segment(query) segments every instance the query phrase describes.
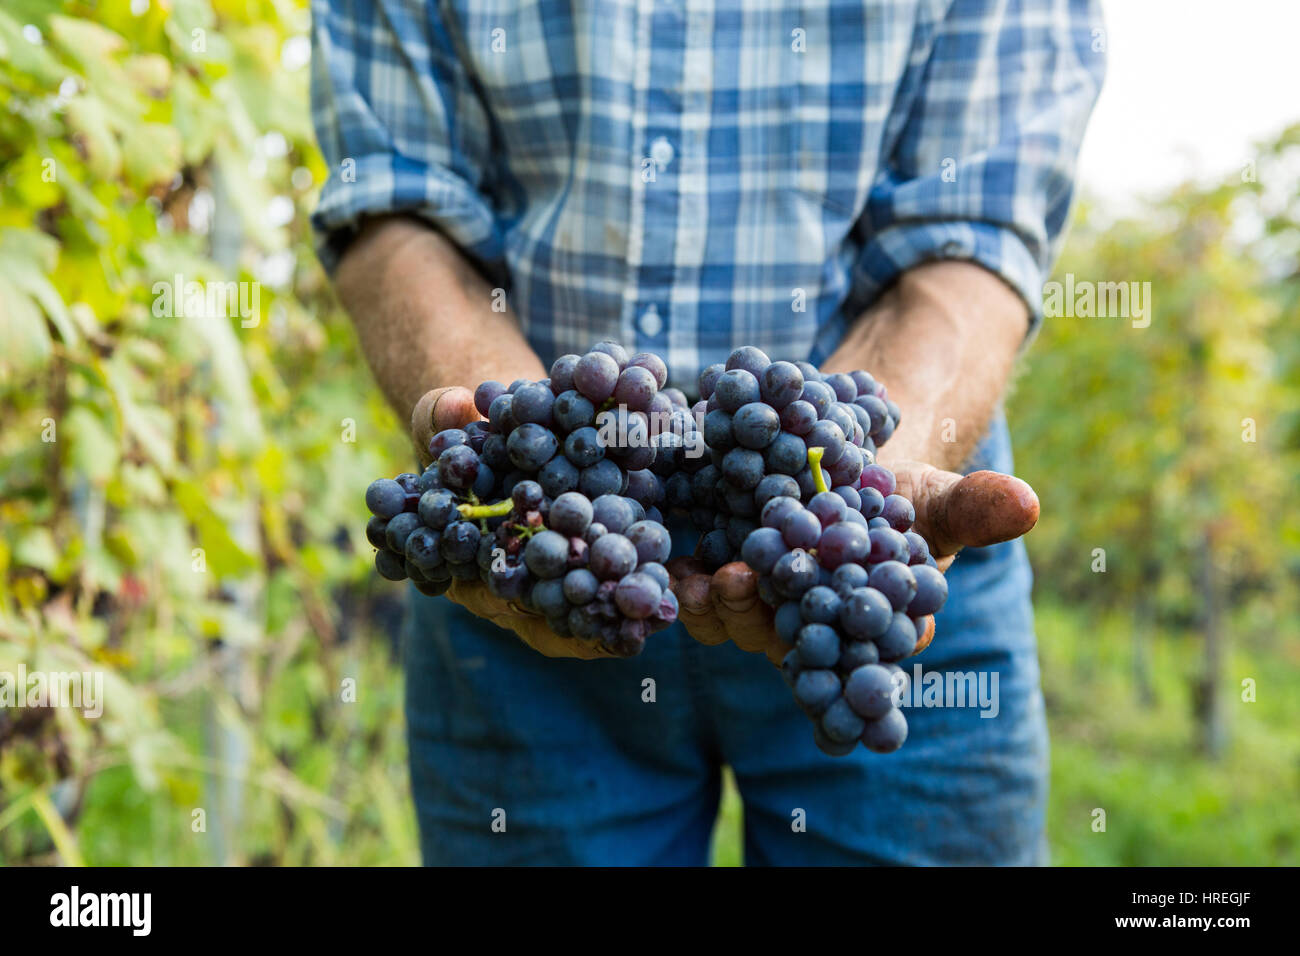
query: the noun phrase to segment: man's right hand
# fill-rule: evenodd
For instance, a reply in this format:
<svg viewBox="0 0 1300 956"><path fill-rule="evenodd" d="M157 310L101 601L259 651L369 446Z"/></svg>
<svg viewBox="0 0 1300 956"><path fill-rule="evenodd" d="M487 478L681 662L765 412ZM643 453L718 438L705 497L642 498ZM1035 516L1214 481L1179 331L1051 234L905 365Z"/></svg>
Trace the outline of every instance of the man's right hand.
<svg viewBox="0 0 1300 956"><path fill-rule="evenodd" d="M558 635L551 630L544 617L496 596L479 580L454 580L445 595L472 613L514 633L525 643L546 657L589 659L616 657L600 644ZM423 466L429 463L428 447L430 438L439 431L461 427L481 418L475 406L472 392L466 388L454 386L431 390L423 395L412 412L411 433Z"/></svg>

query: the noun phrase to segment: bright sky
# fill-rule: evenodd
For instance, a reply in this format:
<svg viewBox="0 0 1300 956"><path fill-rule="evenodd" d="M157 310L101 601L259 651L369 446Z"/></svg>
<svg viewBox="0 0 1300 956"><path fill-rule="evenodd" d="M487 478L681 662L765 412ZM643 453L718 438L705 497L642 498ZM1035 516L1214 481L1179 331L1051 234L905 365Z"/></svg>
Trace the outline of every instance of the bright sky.
<svg viewBox="0 0 1300 956"><path fill-rule="evenodd" d="M1252 154L1251 142L1269 137L1300 116L1300 0L1104 0L1110 63L1105 85L1080 156L1082 187L1113 211L1122 214L1139 198L1186 179L1240 171Z"/></svg>

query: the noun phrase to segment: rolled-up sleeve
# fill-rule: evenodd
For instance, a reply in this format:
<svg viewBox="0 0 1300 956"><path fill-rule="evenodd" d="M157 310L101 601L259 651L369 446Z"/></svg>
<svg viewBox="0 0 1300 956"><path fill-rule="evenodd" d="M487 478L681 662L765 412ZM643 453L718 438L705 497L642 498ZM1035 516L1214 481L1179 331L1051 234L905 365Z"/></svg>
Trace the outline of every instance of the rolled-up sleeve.
<svg viewBox="0 0 1300 956"><path fill-rule="evenodd" d="M857 230L863 248L855 264L852 299L859 308L869 305L902 271L937 258L974 261L1002 277L1027 302L1033 335L1041 320L1042 283L1056 257L1072 199L1078 150L1105 72L1105 32L1097 0L952 0L940 18L919 30L911 64L902 81L882 163Z"/></svg>
<svg viewBox="0 0 1300 956"><path fill-rule="evenodd" d="M424 218L481 263L491 263L501 256L501 236L485 187L490 155L490 128L484 110L456 53L454 41L433 5L421 0L312 0L312 113L319 143L329 172L312 219L319 257L331 273L365 217L401 211Z"/></svg>

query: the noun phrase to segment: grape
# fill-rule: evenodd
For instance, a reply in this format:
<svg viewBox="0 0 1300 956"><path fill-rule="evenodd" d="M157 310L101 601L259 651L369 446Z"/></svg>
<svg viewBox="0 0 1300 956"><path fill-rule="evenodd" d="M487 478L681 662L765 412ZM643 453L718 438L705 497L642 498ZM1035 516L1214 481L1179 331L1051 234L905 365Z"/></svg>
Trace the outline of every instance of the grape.
<svg viewBox="0 0 1300 956"><path fill-rule="evenodd" d="M594 404L580 393L574 390L568 390L557 396L552 407L552 416L556 425L566 432L594 424L596 413Z"/></svg>
<svg viewBox="0 0 1300 956"><path fill-rule="evenodd" d="M580 471L579 488L582 494L593 500L607 494L618 494L622 491L623 474L618 465L607 457Z"/></svg>
<svg viewBox="0 0 1300 956"><path fill-rule="evenodd" d="M626 529L625 536L634 545L640 563L661 564L669 559L671 551L671 538L666 528L657 523L642 520L634 523Z"/></svg>
<svg viewBox="0 0 1300 956"><path fill-rule="evenodd" d="M375 564L377 572L383 577L389 580L396 581L404 580L407 576L402 559L392 552L387 550L380 550L375 553Z"/></svg>
<svg viewBox="0 0 1300 956"><path fill-rule="evenodd" d="M733 416L731 424L733 435L738 444L746 448L760 450L771 444L780 430L780 420L776 411L768 405L758 402L743 405Z"/></svg>
<svg viewBox="0 0 1300 956"><path fill-rule="evenodd" d="M622 497L612 494L598 496L592 503L593 509L593 520L599 522L612 532L621 534L632 524L635 519L630 503Z"/></svg>
<svg viewBox="0 0 1300 956"><path fill-rule="evenodd" d="M605 451L598 432L594 427L584 426L570 433L564 441L564 455L579 469L588 467L604 457Z"/></svg>
<svg viewBox="0 0 1300 956"><path fill-rule="evenodd" d="M490 405L488 416L489 422L495 431L500 434L506 435L518 424L513 415L513 394L503 393L495 398Z"/></svg>
<svg viewBox="0 0 1300 956"><path fill-rule="evenodd" d="M874 527L869 530L870 543L870 552L867 559L874 564L889 560L906 562L910 553L908 543L901 533L889 527ZM871 519L875 521L880 519Z"/></svg>
<svg viewBox="0 0 1300 956"><path fill-rule="evenodd" d="M439 550L440 536L438 532L423 526L419 526L409 533L405 541L404 551L406 560L422 570L430 569L444 563Z"/></svg>
<svg viewBox="0 0 1300 956"><path fill-rule="evenodd" d="M446 448L438 457L440 479L447 488L459 491L468 491L473 485L477 477L480 464L479 456L467 445L457 444Z"/></svg>
<svg viewBox="0 0 1300 956"><path fill-rule="evenodd" d="M840 697L833 701L821 716L820 727L831 741L841 744L855 744L865 729L865 721L856 714L844 698Z"/></svg>
<svg viewBox="0 0 1300 956"><path fill-rule="evenodd" d="M762 350L752 346L743 346L733 351L728 358L725 367L728 370L744 369L757 378L772 362Z"/></svg>
<svg viewBox="0 0 1300 956"><path fill-rule="evenodd" d="M842 604L841 598L832 588L819 584L807 591L800 600L800 610L802 618L805 622L830 625L837 622Z"/></svg>
<svg viewBox="0 0 1300 956"><path fill-rule="evenodd" d="M447 525L443 531L440 541L440 550L447 563L452 565L453 574L456 574L455 564L473 563L481 536L478 527L470 521L456 521ZM473 577L477 577L477 567L473 566Z"/></svg>
<svg viewBox="0 0 1300 956"><path fill-rule="evenodd" d="M544 580L561 577L568 568L569 540L562 535L552 530L544 530L532 536L528 541L524 551L524 561L530 571L539 578Z"/></svg>
<svg viewBox="0 0 1300 956"><path fill-rule="evenodd" d="M732 558L733 551L724 531L716 530L707 533L701 539L699 547L699 558L709 567L715 569L729 562Z"/></svg>
<svg viewBox="0 0 1300 956"><path fill-rule="evenodd" d="M821 381L813 380L808 380L805 374L805 385L801 394L800 399L812 405L816 411L819 418L825 415L832 402L836 400L834 391Z"/></svg>
<svg viewBox="0 0 1300 956"><path fill-rule="evenodd" d="M659 606L655 615L656 619L664 625L670 624L677 619L679 612L679 603L674 593L670 590L664 588Z"/></svg>
<svg viewBox="0 0 1300 956"><path fill-rule="evenodd" d="M664 500L665 490L663 481L650 469L642 469L628 472L628 483L627 496L645 507L653 507Z"/></svg>
<svg viewBox="0 0 1300 956"><path fill-rule="evenodd" d="M387 520L376 516L372 516L367 523L365 532L367 539L371 545L379 549L387 548L385 533Z"/></svg>
<svg viewBox="0 0 1300 956"><path fill-rule="evenodd" d="M908 728L906 720L900 710L893 708L880 718L868 721L861 737L863 744L870 750L877 753L889 753L897 750L906 741Z"/></svg>
<svg viewBox="0 0 1300 956"><path fill-rule="evenodd" d="M615 593L615 601L620 611L629 618L636 619L648 618L657 610L664 591L653 578L646 574L634 572L622 578L618 583Z"/></svg>
<svg viewBox="0 0 1300 956"><path fill-rule="evenodd" d="M717 380L726 369L723 364L713 364L702 370L697 383L699 393L703 399L713 394Z"/></svg>
<svg viewBox="0 0 1300 956"><path fill-rule="evenodd" d="M605 526L598 522L592 522L583 537L589 545L608 532Z"/></svg>
<svg viewBox="0 0 1300 956"><path fill-rule="evenodd" d="M473 494L481 498L489 497L496 485L496 476L490 467L480 461L474 481L469 490Z"/></svg>
<svg viewBox="0 0 1300 956"><path fill-rule="evenodd" d="M570 353L561 356L555 360L550 369L551 389L557 397L573 388L573 375L579 360L580 356Z"/></svg>
<svg viewBox="0 0 1300 956"><path fill-rule="evenodd" d="M913 622L905 613L896 612L887 631L874 639L881 661L890 662L901 660L914 652L917 641L917 629Z"/></svg>
<svg viewBox="0 0 1300 956"><path fill-rule="evenodd" d="M864 719L873 720L884 715L894 708L893 701L893 675L885 667L872 663L857 668L851 672L844 685L843 693L846 700L855 712Z"/></svg>
<svg viewBox="0 0 1300 956"><path fill-rule="evenodd" d="M406 492L399 483L391 479L379 479L369 484L365 495L367 507L375 516L385 519L390 519L404 512Z"/></svg>
<svg viewBox="0 0 1300 956"><path fill-rule="evenodd" d="M720 408L729 413L733 413L743 406L760 400L760 391L758 381L754 375L745 369L735 368L724 372L718 379L714 391Z"/></svg>
<svg viewBox="0 0 1300 956"><path fill-rule="evenodd" d="M873 395L863 395L853 399L853 404L863 410L869 418L869 427L866 429L870 435L879 432L889 415L886 403Z"/></svg>
<svg viewBox="0 0 1300 956"><path fill-rule="evenodd" d="M813 478L811 467L805 467L795 475L796 480L800 487L802 496L809 499L818 492L817 486ZM825 469L821 469L823 484L827 486L831 485L831 479Z"/></svg>
<svg viewBox="0 0 1300 956"><path fill-rule="evenodd" d="M948 594L947 580L941 572L924 564L910 568L917 587L916 595L906 609L909 615L916 617L937 613L943 606Z"/></svg>
<svg viewBox="0 0 1300 956"><path fill-rule="evenodd" d="M540 383L527 383L515 391L512 403L512 409L515 419L521 423L533 423L549 427L552 420L552 413L555 397L550 388Z"/></svg>
<svg viewBox="0 0 1300 956"><path fill-rule="evenodd" d="M466 581L472 581L479 578L479 571L476 565L473 561L468 561L454 564L449 562L447 566L451 573L453 579Z"/></svg>
<svg viewBox="0 0 1300 956"><path fill-rule="evenodd" d="M638 563L636 550L632 542L621 534L609 532L596 539L590 546L589 559L589 569L603 581L616 580L632 572Z"/></svg>
<svg viewBox="0 0 1300 956"><path fill-rule="evenodd" d="M817 555L820 566L832 572L847 563L857 563L864 560L869 548L868 532L866 528L846 520L832 525L823 532L817 547Z"/></svg>
<svg viewBox="0 0 1300 956"><path fill-rule="evenodd" d="M829 466L827 470L832 482L836 485L850 486L856 485L859 480L864 463L862 451L858 446L850 442L845 444L842 453L833 464Z"/></svg>
<svg viewBox="0 0 1300 956"><path fill-rule="evenodd" d="M873 639L884 633L892 623L893 609L886 597L868 586L852 590L843 600L840 616L840 624L844 631L850 638L865 639Z"/></svg>
<svg viewBox="0 0 1300 956"><path fill-rule="evenodd" d="M868 485L859 488L858 492L861 503L860 511L863 516L869 519L879 516L883 510L884 497L879 490L872 486Z"/></svg>
<svg viewBox="0 0 1300 956"><path fill-rule="evenodd" d="M906 498L896 494L891 494L885 497L881 514L893 529L899 532L904 532L908 530L915 520L915 513L912 503Z"/></svg>
<svg viewBox="0 0 1300 956"><path fill-rule="evenodd" d="M824 624L815 623L805 625L799 632L796 645L801 663L807 668L832 668L838 660L840 653L840 645L839 636L833 628Z"/></svg>
<svg viewBox="0 0 1300 956"><path fill-rule="evenodd" d="M719 409L708 412L704 420L703 427L703 434L705 442L711 450L725 451L734 447L735 443L732 430L732 417L726 412Z"/></svg>
<svg viewBox="0 0 1300 956"><path fill-rule="evenodd" d="M846 513L846 506L843 499L832 492L819 492L807 503L807 509L818 518L823 528L827 528L836 523L842 521Z"/></svg>
<svg viewBox="0 0 1300 956"><path fill-rule="evenodd" d="M777 529L769 527L761 527L750 533L745 539L741 548L741 559L760 575L766 575L770 573L778 560L788 550L781 534Z"/></svg>
<svg viewBox="0 0 1300 956"><path fill-rule="evenodd" d="M417 528L421 526L420 518L415 514L408 512L404 512L389 519L385 529L385 543L388 549L399 555L404 553L407 537Z"/></svg>
<svg viewBox="0 0 1300 956"><path fill-rule="evenodd" d="M838 400L842 402L852 401L858 394L858 388L851 376L845 373L833 373L825 375L823 381L832 388Z"/></svg>
<svg viewBox="0 0 1300 956"><path fill-rule="evenodd" d="M798 676L802 669L797 650L790 650L783 659L781 666L782 675L787 685L793 689Z"/></svg>
<svg viewBox="0 0 1300 956"><path fill-rule="evenodd" d="M912 571L907 565L895 560L890 560L875 565L870 569L869 586L881 592L890 602L895 611L905 611L917 593L917 583Z"/></svg>
<svg viewBox="0 0 1300 956"><path fill-rule="evenodd" d="M810 588L816 584L818 579L818 565L803 549L795 549L782 556L773 568L771 577L778 594L791 600L799 598Z"/></svg>
<svg viewBox="0 0 1300 956"><path fill-rule="evenodd" d="M794 512L803 510L796 496L781 496L772 499L762 506L760 517L760 523L765 527L770 527L780 529L785 519Z"/></svg>
<svg viewBox="0 0 1300 956"><path fill-rule="evenodd" d="M865 467L859 481L859 488L871 487L878 491L883 497L895 493L896 483L893 473L883 466L873 464Z"/></svg>
<svg viewBox="0 0 1300 956"><path fill-rule="evenodd" d="M626 350L619 344L610 340L603 340L590 348L589 353L603 353L613 358L620 371L628 365L629 359Z"/></svg>
<svg viewBox="0 0 1300 956"><path fill-rule="evenodd" d="M841 685L838 677L831 669L803 669L795 680L794 697L802 709L811 716L818 716L827 709L833 701L841 695Z"/></svg>
<svg viewBox="0 0 1300 956"><path fill-rule="evenodd" d="M640 366L629 365L619 376L612 396L616 402L632 410L645 411L650 408L651 402L657 393L658 385L652 372Z"/></svg>
<svg viewBox="0 0 1300 956"><path fill-rule="evenodd" d="M804 381L803 375L796 366L789 362L779 361L768 366L759 376L761 399L778 412L798 400L803 391Z"/></svg>
<svg viewBox="0 0 1300 956"><path fill-rule="evenodd" d="M654 379L657 389L663 390L668 378L668 370L664 361L657 355L647 352L639 352L632 356L628 363L628 367L639 367L645 369L651 373ZM682 395L682 402L684 405L685 399Z"/></svg>
<svg viewBox="0 0 1300 956"><path fill-rule="evenodd" d="M456 428L449 428L434 434L430 439L428 446L430 457L436 460L449 448L468 444L469 435L462 429Z"/></svg>
<svg viewBox="0 0 1300 956"><path fill-rule="evenodd" d="M538 473L538 480L543 490L548 497L556 498L579 487L580 471L562 455L557 455L548 462Z"/></svg>
<svg viewBox="0 0 1300 956"><path fill-rule="evenodd" d="M869 576L867 570L856 563L845 563L834 569L832 576L832 586L839 594L844 595L860 587L867 587Z"/></svg>
<svg viewBox="0 0 1300 956"><path fill-rule="evenodd" d="M903 534L909 545L909 555L907 563L911 565L923 565L930 556L928 545L922 536L912 531L908 531Z"/></svg>
<svg viewBox="0 0 1300 956"><path fill-rule="evenodd" d="M639 565L635 570L639 573L647 574L654 578L661 588L666 590L671 588L671 577L665 566L657 562L646 562Z"/></svg>
<svg viewBox="0 0 1300 956"><path fill-rule="evenodd" d="M564 597L571 603L575 605L587 604L595 598L599 584L598 580L592 572L586 568L576 568L567 572L562 580Z"/></svg>
<svg viewBox="0 0 1300 956"><path fill-rule="evenodd" d="M530 600L533 607L548 618L557 618L562 615L567 616L569 605L564 592L564 580L557 578L538 581L532 590Z"/></svg>
<svg viewBox="0 0 1300 956"><path fill-rule="evenodd" d="M872 641L854 640L845 643L836 667L837 672L846 677L858 668L865 665L879 663L880 657L876 645Z"/></svg>
<svg viewBox="0 0 1300 956"><path fill-rule="evenodd" d="M801 400L796 400L783 408L779 414L782 430L797 436L806 436L818 420L818 414L816 409L811 403Z"/></svg>
<svg viewBox="0 0 1300 956"><path fill-rule="evenodd" d="M575 367L573 377L575 388L594 403L601 403L612 395L620 373L620 367L617 361L608 354L594 349L581 358Z"/></svg>
<svg viewBox="0 0 1300 956"><path fill-rule="evenodd" d="M830 490L843 499L847 507L851 511L861 511L861 496L856 488L848 485L838 485Z"/></svg>
<svg viewBox="0 0 1300 956"><path fill-rule="evenodd" d="M518 378L509 385L507 389L508 393L513 394L520 388L525 385L530 384L530 380L523 378Z"/></svg>
<svg viewBox="0 0 1300 956"><path fill-rule="evenodd" d="M523 423L513 430L507 441L507 450L513 464L522 471L535 472L542 468L556 453L558 446L557 437L546 428L534 423Z"/></svg>
<svg viewBox="0 0 1300 956"><path fill-rule="evenodd" d="M816 546L821 537L823 527L815 515L803 508L789 514L781 524L782 537L789 548L811 549Z"/></svg>
<svg viewBox="0 0 1300 956"><path fill-rule="evenodd" d="M748 448L734 448L726 453L723 459L721 470L724 477L736 488L742 490L753 490L764 475L764 463L762 455L758 452Z"/></svg>
<svg viewBox="0 0 1300 956"><path fill-rule="evenodd" d="M532 510L537 510L542 504L544 497L543 489L537 482L529 480L519 482L511 491L511 500L515 510L522 513Z"/></svg>
<svg viewBox="0 0 1300 956"><path fill-rule="evenodd" d="M661 394L668 398L676 408L684 409L687 408L687 400L686 396L680 389L672 387L666 388L661 388Z"/></svg>
<svg viewBox="0 0 1300 956"><path fill-rule="evenodd" d="M844 433L838 425L831 421L823 419L817 422L804 438L806 448L820 447L824 449L822 463L824 467L831 465L841 457L844 451L845 443Z"/></svg>
<svg viewBox="0 0 1300 956"><path fill-rule="evenodd" d="M555 498L551 506L548 518L550 526L554 531L566 536L581 536L586 532L592 521L594 512L591 502L581 494L570 491L562 494Z"/></svg>

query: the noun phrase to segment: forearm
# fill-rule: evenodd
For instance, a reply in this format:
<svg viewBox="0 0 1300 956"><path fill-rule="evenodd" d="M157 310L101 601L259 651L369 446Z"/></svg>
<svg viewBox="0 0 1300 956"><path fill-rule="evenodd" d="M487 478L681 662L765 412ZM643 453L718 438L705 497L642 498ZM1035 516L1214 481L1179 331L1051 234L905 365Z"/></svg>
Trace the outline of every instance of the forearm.
<svg viewBox="0 0 1300 956"><path fill-rule="evenodd" d="M882 451L882 461L916 460L951 470L962 464L983 434L1008 381L1013 362L1028 327L1028 314L1021 298L992 273L971 263L949 261L926 264L911 270L857 321L842 344L823 366L825 371L867 370L887 387L890 397L902 410L901 425Z"/></svg>
<svg viewBox="0 0 1300 956"><path fill-rule="evenodd" d="M522 335L517 319L511 312L493 311L493 290L450 241L429 227L411 219L395 217L371 221L343 255L336 277L336 289L356 328L363 353L383 393L404 423L418 401L430 389L454 384L474 388L481 381L496 379L508 384L519 376L539 380L547 374Z"/></svg>

